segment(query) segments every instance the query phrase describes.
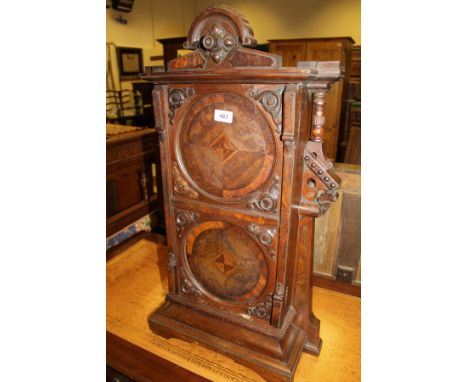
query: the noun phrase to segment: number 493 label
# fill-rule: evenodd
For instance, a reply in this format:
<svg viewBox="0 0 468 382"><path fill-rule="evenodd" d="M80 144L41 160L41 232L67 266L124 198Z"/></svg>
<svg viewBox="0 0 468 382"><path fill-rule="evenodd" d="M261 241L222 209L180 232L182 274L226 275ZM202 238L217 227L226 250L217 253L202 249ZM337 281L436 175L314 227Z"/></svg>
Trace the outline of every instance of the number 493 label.
<svg viewBox="0 0 468 382"><path fill-rule="evenodd" d="M215 122L216 121L227 123L232 123L233 119L233 112L224 110L221 110L215 109L214 118Z"/></svg>

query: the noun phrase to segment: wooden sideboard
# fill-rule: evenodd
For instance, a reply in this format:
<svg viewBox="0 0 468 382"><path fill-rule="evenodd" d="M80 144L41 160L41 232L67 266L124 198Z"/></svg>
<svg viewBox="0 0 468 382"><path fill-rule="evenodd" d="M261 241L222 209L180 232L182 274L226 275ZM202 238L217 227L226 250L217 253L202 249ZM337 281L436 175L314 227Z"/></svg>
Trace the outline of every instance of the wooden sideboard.
<svg viewBox="0 0 468 382"><path fill-rule="evenodd" d="M336 37L332 38L314 38L282 40L269 40L269 52L282 56L283 60L283 66L294 67L301 61L339 61L344 68L344 77L333 84L330 90L327 94L325 110L326 119L324 127L325 131L324 139L328 158L335 160L343 160L344 156L344 147L342 144L343 120L344 104L348 98L349 82L349 78L351 70L352 47L354 43L353 39L349 37Z"/></svg>
<svg viewBox="0 0 468 382"><path fill-rule="evenodd" d="M120 134L108 136L106 143L106 215L107 219L106 230L106 236L110 236L138 219L148 214L155 214L158 226L162 227L164 220L162 201L159 148L157 134L154 129L138 129L134 131L126 132ZM121 130L126 131L123 125ZM128 130L133 130L127 126Z"/></svg>

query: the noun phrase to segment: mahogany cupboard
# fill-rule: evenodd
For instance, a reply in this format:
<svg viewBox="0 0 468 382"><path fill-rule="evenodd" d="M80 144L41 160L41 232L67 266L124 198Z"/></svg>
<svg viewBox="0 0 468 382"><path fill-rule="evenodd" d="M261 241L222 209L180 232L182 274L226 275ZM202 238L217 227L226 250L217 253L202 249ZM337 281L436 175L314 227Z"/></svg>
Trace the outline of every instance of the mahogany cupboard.
<svg viewBox="0 0 468 382"><path fill-rule="evenodd" d="M311 283L313 256L313 238L315 219L324 213L337 198L340 180L333 171L333 165L324 152L324 109L327 89L342 75L339 61L310 62L302 68L281 67L281 57L249 48L256 45L251 26L241 15L228 6L213 6L201 13L192 24L184 47L194 52L169 62L166 73L149 69L141 77L154 84L153 97L156 128L159 132L169 263L167 301L149 317L150 328L159 334L198 342L226 354L256 371L269 381L291 381L302 351L319 354L322 342L319 335L319 320L312 314Z"/></svg>
<svg viewBox="0 0 468 382"><path fill-rule="evenodd" d="M320 38L277 40L269 40L269 52L282 56L284 66L296 66L299 61L339 61L342 66L344 74L342 78L334 83L327 95L327 103L325 108L325 112L327 119L324 126L325 132L324 138L328 157L334 160L343 161L346 147L346 140L343 134L345 130L344 121L344 114L346 111L346 103L349 97L348 93L349 89L349 78L351 70L352 47L355 41L350 37L338 37L334 38Z"/></svg>

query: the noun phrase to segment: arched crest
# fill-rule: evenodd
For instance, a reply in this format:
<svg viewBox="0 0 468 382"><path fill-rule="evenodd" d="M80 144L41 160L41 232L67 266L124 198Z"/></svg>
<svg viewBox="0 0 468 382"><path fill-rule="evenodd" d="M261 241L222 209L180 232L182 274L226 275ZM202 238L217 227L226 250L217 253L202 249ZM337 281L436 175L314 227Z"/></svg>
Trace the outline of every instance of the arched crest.
<svg viewBox="0 0 468 382"><path fill-rule="evenodd" d="M203 37L211 34L213 27L218 26L218 30L223 30L237 41L243 46L250 47L255 47L257 42L254 37L253 30L248 21L241 14L231 7L226 5L217 5L205 9L193 22L189 31L187 40L184 44L184 48L195 50L200 46L200 41Z"/></svg>
<svg viewBox="0 0 468 382"><path fill-rule="evenodd" d="M246 19L234 9L226 5L217 5L205 9L192 23L184 48L195 51L191 54L169 61L168 70L191 69L249 67L271 67L278 68L281 64L281 57L252 49L257 44L252 28Z"/></svg>

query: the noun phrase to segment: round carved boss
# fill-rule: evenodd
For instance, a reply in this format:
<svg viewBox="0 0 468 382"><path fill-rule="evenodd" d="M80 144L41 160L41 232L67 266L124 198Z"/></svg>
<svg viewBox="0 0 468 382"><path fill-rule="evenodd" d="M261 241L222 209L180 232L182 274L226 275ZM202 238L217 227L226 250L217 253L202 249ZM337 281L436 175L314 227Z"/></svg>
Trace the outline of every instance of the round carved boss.
<svg viewBox="0 0 468 382"><path fill-rule="evenodd" d="M194 227L187 235L186 248L187 261L193 275L206 291L221 299L241 302L259 296L265 288L267 275L267 267L263 253L258 244L243 230L229 223L218 221L208 221Z"/></svg>
<svg viewBox="0 0 468 382"><path fill-rule="evenodd" d="M262 186L268 178L273 168L275 152L275 140L267 120L252 101L236 94L220 92L209 94L194 102L187 111L178 134L178 152L180 161L195 184L207 196L224 200L242 199L251 194ZM215 110L229 111L233 113L232 123L220 122L215 120Z"/></svg>

